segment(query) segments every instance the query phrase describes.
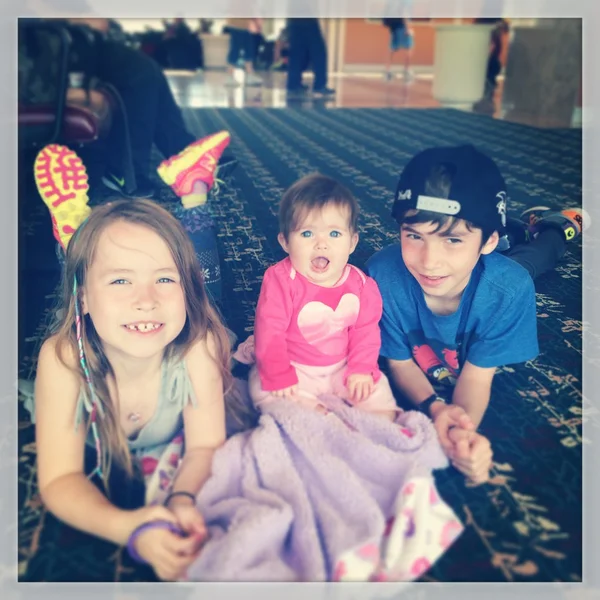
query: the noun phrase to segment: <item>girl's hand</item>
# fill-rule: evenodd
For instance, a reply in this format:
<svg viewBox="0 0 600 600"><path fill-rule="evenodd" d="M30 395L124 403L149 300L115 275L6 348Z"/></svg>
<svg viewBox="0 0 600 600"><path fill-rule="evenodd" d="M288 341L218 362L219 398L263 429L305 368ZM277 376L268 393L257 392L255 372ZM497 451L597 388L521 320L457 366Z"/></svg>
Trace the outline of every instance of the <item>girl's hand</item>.
<svg viewBox="0 0 600 600"><path fill-rule="evenodd" d="M201 548L208 536L208 532L203 518L195 505L187 498L174 498L169 504L169 508L176 517L178 526L191 538L195 540L195 552L197 553Z"/></svg>
<svg viewBox="0 0 600 600"><path fill-rule="evenodd" d="M156 528L141 532L135 543L135 547L140 556L150 564L159 578L168 581L176 581L182 578L186 570L196 557L197 553L196 546L196 540L192 537L182 537L164 528Z"/></svg>

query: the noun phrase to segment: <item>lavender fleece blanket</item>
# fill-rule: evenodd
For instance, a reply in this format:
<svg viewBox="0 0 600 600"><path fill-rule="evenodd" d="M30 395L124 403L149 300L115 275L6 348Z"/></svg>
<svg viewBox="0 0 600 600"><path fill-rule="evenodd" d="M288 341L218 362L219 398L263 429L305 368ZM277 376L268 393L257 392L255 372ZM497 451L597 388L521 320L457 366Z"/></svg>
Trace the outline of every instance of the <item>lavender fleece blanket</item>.
<svg viewBox="0 0 600 600"><path fill-rule="evenodd" d="M430 567L462 531L462 526L452 511L437 494L431 471L448 465L431 423L423 414L412 411L400 414L395 423L350 407L332 396L327 416L285 400L266 406L257 428L233 436L215 455L212 474L196 500L208 526L210 537L184 579L200 581L333 581L414 580Z"/></svg>

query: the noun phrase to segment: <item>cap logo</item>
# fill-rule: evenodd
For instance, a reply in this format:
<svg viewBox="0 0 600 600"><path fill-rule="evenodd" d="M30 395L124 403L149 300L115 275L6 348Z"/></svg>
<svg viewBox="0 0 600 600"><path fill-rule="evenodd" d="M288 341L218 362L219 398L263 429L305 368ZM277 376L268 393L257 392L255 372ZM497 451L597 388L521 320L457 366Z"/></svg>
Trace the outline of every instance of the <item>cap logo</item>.
<svg viewBox="0 0 600 600"><path fill-rule="evenodd" d="M461 207L460 202L445 198L440 198L422 195L419 195L417 201L416 208L420 210L424 210L449 215L455 215L460 212Z"/></svg>
<svg viewBox="0 0 600 600"><path fill-rule="evenodd" d="M408 189L402 192L398 192L397 199L400 200L410 200L412 195L412 193L410 189Z"/></svg>
<svg viewBox="0 0 600 600"><path fill-rule="evenodd" d="M507 204L506 197L507 195L505 191L502 191L495 195L499 200L496 206L501 219L502 225L504 228L506 225L506 214Z"/></svg>

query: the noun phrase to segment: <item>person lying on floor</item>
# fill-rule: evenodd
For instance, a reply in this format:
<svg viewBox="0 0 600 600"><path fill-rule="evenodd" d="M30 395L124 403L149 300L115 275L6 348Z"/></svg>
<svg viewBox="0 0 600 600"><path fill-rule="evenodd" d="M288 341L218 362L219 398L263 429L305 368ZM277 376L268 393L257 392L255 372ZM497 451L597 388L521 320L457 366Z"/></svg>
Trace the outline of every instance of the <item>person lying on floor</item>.
<svg viewBox="0 0 600 600"><path fill-rule="evenodd" d="M525 210L520 220L507 218L507 195L505 182L495 162L472 146L428 148L412 158L401 173L396 192L392 215L400 227L400 240L376 253L367 263L367 272L378 284L383 300L381 355L388 360L390 378L398 390L418 409L432 418L443 446L455 467L475 482L487 481L492 462L491 442L477 430L490 400L492 381L497 367L532 360L538 355L534 279L553 268L565 252L567 242L577 237L589 220L582 210L570 208L558 213L542 206Z"/></svg>
<svg viewBox="0 0 600 600"><path fill-rule="evenodd" d="M56 238L66 250L61 297L62 318L40 349L35 386L34 418L36 431L39 488L43 503L52 514L73 527L118 544L128 543L132 555L150 564L161 579L177 580L197 555L206 537L206 527L194 498L210 476L213 454L226 440L226 414L238 415L229 367L230 343L224 326L209 301L192 242L177 219L153 201L121 199L90 209L87 205L87 176L81 160L69 148L53 145L41 151L35 174L38 188L51 213ZM142 476L149 476L165 450L182 429L186 446L168 495L161 504L145 505ZM189 188L202 196L203 186L190 181ZM177 179L166 164L161 174L168 179ZM204 188L212 182L204 172ZM202 177L202 170L196 169L194 177ZM226 413L225 394L230 412Z"/></svg>
<svg viewBox="0 0 600 600"><path fill-rule="evenodd" d="M381 413L392 420L398 409L387 378L378 368L380 341L379 321L382 313L381 297L375 281L347 261L358 242L357 224L359 213L358 202L347 188L332 178L319 174L302 177L285 192L280 203L278 241L288 256L265 272L257 305L254 332L256 363L249 373L249 392L257 408L283 397L325 412L327 408L322 399L323 394L332 394L363 410Z"/></svg>

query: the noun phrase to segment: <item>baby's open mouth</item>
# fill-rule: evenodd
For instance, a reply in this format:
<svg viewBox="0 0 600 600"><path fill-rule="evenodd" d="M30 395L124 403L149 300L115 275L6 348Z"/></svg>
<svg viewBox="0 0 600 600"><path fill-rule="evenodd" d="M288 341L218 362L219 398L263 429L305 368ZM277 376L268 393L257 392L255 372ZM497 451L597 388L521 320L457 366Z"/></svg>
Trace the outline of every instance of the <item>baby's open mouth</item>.
<svg viewBox="0 0 600 600"><path fill-rule="evenodd" d="M327 258L323 257L317 257L311 261L311 264L314 270L318 271L322 271L326 270L328 266L330 261Z"/></svg>

